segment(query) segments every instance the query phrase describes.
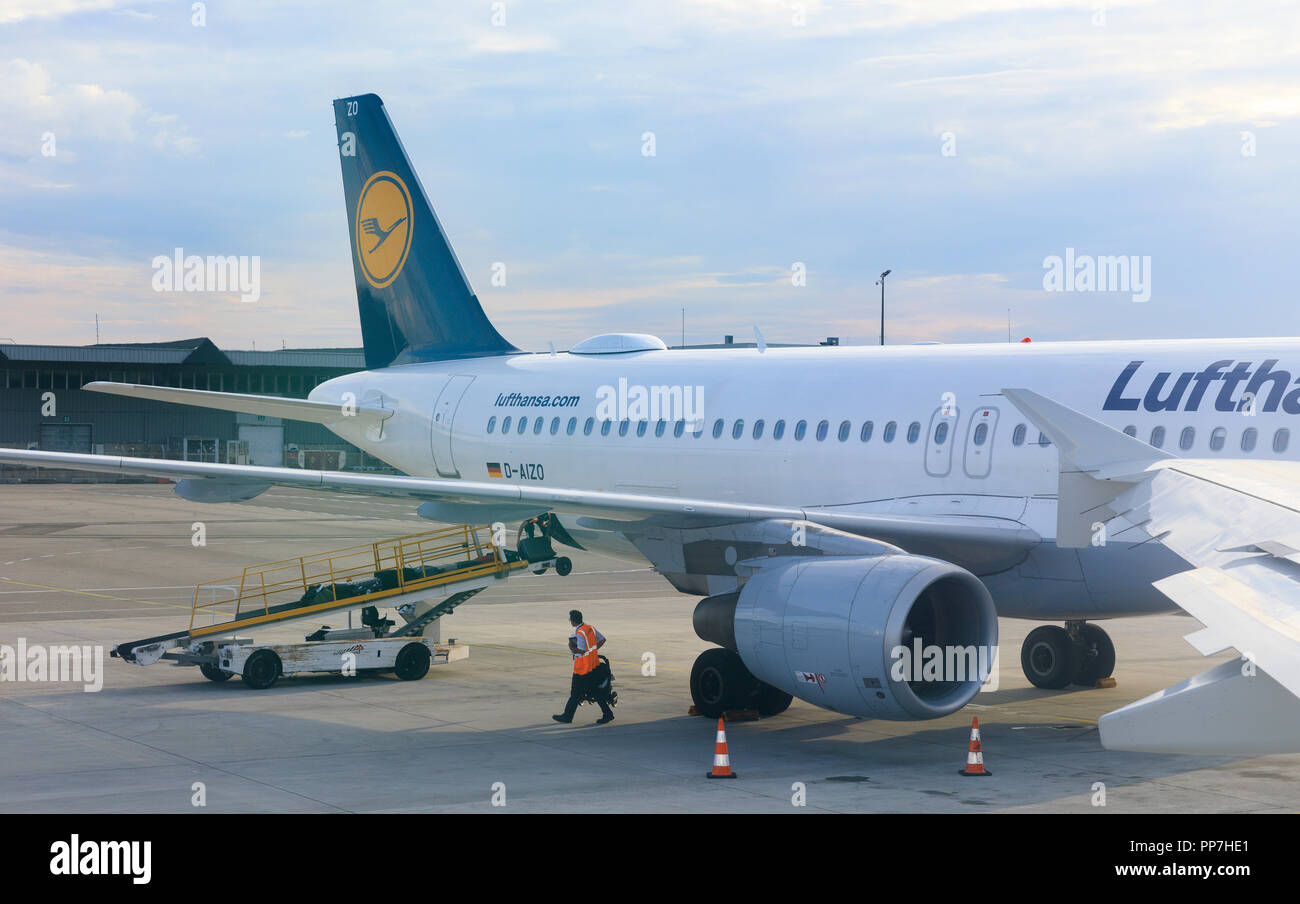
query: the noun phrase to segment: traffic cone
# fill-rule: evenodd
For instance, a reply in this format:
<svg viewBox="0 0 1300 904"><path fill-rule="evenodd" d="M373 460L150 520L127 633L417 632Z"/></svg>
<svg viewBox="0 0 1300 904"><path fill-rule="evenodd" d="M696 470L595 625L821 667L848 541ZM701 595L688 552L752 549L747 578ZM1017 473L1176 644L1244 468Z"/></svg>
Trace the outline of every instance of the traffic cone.
<svg viewBox="0 0 1300 904"><path fill-rule="evenodd" d="M713 779L734 779L739 776L731 770L723 718L719 716L717 728L714 761L712 770L706 777Z"/></svg>
<svg viewBox="0 0 1300 904"><path fill-rule="evenodd" d="M979 726L977 717L973 717L967 762L965 768L958 771L960 775L967 776L988 776L992 774L984 768Z"/></svg>

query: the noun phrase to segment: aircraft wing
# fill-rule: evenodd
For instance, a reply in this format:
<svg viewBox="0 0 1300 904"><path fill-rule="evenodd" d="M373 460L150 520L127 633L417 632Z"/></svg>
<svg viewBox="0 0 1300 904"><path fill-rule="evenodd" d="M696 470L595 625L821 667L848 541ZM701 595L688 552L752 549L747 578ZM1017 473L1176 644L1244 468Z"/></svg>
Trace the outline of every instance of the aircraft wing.
<svg viewBox="0 0 1300 904"><path fill-rule="evenodd" d="M550 486L342 472L21 450L0 450L0 464L7 463L178 479L177 494L192 501L230 502L248 500L274 485L345 493L405 497L423 501L420 513L438 521L476 520L480 522L521 520L548 511L577 516L581 527L641 534L649 529L690 530L767 521L807 521L839 531L890 543L911 552L956 562L978 574L991 574L1016 565L1042 538L1013 519L973 516L901 516L857 513L834 507L763 506L703 499L559 488Z"/></svg>
<svg viewBox="0 0 1300 904"><path fill-rule="evenodd" d="M98 381L85 384L82 388L89 391L244 413L303 421L328 425L354 417L369 426L377 426L394 413L390 410L378 407L279 397L164 387L149 385Z"/></svg>
<svg viewBox="0 0 1300 904"><path fill-rule="evenodd" d="M1007 388L1003 393L1058 446L1061 458L1060 515L1064 529L1057 536L1096 537L1110 519L1123 518L1174 551L1195 568L1158 581L1154 585L1206 627L1185 638L1204 656L1235 648L1242 656L1102 717L1100 727L1104 747L1162 752L1253 754L1300 752L1300 462L1182 458L1149 445L1031 391Z"/></svg>

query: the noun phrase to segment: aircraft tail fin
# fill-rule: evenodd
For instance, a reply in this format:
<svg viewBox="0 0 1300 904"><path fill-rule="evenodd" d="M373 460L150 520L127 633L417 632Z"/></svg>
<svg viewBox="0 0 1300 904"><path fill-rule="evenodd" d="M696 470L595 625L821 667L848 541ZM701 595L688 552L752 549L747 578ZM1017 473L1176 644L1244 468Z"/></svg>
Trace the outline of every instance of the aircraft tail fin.
<svg viewBox="0 0 1300 904"><path fill-rule="evenodd" d="M372 93L333 101L365 355L368 368L423 361L505 354L519 351L494 329L472 290L423 189L380 98Z"/></svg>

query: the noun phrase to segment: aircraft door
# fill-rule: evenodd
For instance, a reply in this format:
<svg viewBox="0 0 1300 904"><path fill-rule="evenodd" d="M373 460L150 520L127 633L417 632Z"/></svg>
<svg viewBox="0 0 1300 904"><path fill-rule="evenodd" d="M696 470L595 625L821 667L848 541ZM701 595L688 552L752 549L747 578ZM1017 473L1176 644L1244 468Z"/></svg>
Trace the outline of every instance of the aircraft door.
<svg viewBox="0 0 1300 904"><path fill-rule="evenodd" d="M990 472L994 438L998 419L998 409L986 406L975 409L967 428L964 461L964 468L967 476L973 478L987 477Z"/></svg>
<svg viewBox="0 0 1300 904"><path fill-rule="evenodd" d="M952 462L952 450L956 440L956 431L959 419L959 412L955 404L946 402L932 414L925 444L925 470L930 476L943 477L950 473Z"/></svg>
<svg viewBox="0 0 1300 904"><path fill-rule="evenodd" d="M475 377L468 375L453 375L444 385L435 403L431 419L431 442L433 459L437 474L442 477L459 478L460 474L454 460L452 445L452 432L456 412L462 398Z"/></svg>

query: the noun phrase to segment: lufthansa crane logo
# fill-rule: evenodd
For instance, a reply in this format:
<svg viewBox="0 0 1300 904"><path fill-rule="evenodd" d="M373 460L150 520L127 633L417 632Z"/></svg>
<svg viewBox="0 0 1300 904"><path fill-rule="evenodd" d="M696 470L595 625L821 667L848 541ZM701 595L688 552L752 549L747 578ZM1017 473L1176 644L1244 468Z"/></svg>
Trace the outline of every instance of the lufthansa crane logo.
<svg viewBox="0 0 1300 904"><path fill-rule="evenodd" d="M391 284L401 272L411 246L413 209L410 194L404 182L394 172L382 171L372 175L363 186L357 206L355 242L359 264L369 283L376 288L384 288Z"/></svg>

